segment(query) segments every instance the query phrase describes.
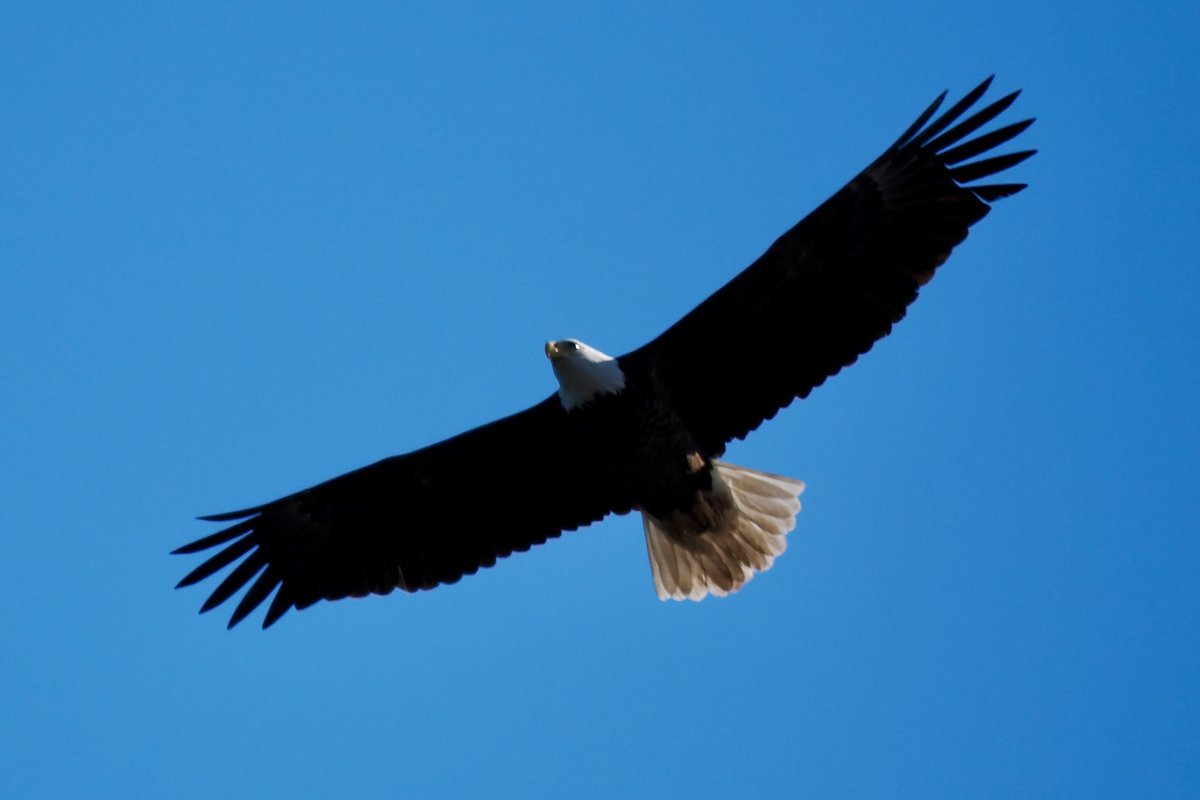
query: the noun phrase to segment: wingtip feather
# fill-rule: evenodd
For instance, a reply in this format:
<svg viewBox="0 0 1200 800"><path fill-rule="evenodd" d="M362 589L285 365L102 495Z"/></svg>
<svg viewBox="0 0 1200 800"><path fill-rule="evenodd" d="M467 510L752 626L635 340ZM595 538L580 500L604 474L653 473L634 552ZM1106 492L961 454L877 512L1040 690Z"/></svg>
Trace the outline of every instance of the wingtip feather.
<svg viewBox="0 0 1200 800"><path fill-rule="evenodd" d="M261 512L263 506L256 507L208 515L198 516L197 520L212 522L221 522L237 520L245 518Z"/></svg>
<svg viewBox="0 0 1200 800"><path fill-rule="evenodd" d="M926 127L915 136L909 144L923 148L940 133L955 122L966 110L975 104L990 86L993 78L989 77L965 95L933 122Z"/></svg>
<svg viewBox="0 0 1200 800"><path fill-rule="evenodd" d="M888 150L896 150L905 145L928 122L941 106L948 94L948 90L943 90L934 100L910 125L891 146Z"/></svg>
<svg viewBox="0 0 1200 800"><path fill-rule="evenodd" d="M961 185L1001 172L1019 164L1036 154L1036 150L1030 149L1009 154L997 156L950 169L950 176Z"/></svg>
<svg viewBox="0 0 1200 800"><path fill-rule="evenodd" d="M1007 184L997 184L967 187L982 200L990 203L1016 194L1028 187L1027 183L1011 183Z"/></svg>

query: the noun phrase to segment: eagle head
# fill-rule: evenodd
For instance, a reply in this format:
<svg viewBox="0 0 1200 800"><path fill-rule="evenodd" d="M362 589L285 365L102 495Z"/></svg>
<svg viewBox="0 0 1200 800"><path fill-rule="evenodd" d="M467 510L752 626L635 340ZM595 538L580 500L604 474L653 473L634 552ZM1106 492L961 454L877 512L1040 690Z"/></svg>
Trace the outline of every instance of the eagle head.
<svg viewBox="0 0 1200 800"><path fill-rule="evenodd" d="M575 339L562 339L546 342L545 349L559 384L559 396L564 408L569 411L583 406L598 395L618 393L625 387L625 376L616 359Z"/></svg>

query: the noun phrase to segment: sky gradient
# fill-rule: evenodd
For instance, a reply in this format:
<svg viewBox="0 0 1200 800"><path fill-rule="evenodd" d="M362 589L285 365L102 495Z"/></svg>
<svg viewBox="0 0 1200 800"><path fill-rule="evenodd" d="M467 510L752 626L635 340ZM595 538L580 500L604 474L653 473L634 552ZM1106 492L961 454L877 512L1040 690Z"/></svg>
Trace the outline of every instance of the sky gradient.
<svg viewBox="0 0 1200 800"><path fill-rule="evenodd" d="M693 4L685 14L625 3L548 9L539 3L358 4L338 11L311 4L6 4L0 18L0 528L6 550L2 611L0 797L351 797L1194 797L1200 790L1200 532L1200 333L1197 8L1182 3L1051 3ZM227 633L228 608L198 618L206 590L171 588L197 561L167 551L216 529L193 517L252 505L526 407L554 390L543 341L572 335L614 354L638 347L721 285L885 148L942 88L958 96L994 72L993 96L1025 90L1006 120L1039 117L1018 143L1041 151L1012 173L1031 189L996 205L892 334L858 363L730 449L728 460L806 480L803 510L785 556L733 598L667 605L656 600L638 519L612 518L435 592L319 605L260 632L261 612Z"/></svg>

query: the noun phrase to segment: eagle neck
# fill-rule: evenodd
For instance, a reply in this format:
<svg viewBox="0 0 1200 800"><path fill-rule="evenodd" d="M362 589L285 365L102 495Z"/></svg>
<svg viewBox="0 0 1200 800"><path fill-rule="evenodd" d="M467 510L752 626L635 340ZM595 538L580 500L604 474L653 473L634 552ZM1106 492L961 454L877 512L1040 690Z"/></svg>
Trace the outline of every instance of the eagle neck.
<svg viewBox="0 0 1200 800"><path fill-rule="evenodd" d="M608 358L595 361L580 359L565 360L554 364L554 371L559 383L558 395L564 409L570 411L582 408L600 396L620 393L626 386L625 375L616 358Z"/></svg>

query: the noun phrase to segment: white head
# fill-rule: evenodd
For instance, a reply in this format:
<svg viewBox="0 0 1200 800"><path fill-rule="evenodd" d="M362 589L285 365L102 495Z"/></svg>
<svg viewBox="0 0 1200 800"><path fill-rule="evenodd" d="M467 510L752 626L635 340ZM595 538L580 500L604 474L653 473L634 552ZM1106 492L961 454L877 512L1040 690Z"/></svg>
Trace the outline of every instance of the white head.
<svg viewBox="0 0 1200 800"><path fill-rule="evenodd" d="M565 409L570 410L583 406L598 395L616 393L625 388L625 377L616 359L573 338L547 342L545 350L560 386L559 395Z"/></svg>

